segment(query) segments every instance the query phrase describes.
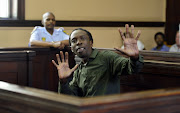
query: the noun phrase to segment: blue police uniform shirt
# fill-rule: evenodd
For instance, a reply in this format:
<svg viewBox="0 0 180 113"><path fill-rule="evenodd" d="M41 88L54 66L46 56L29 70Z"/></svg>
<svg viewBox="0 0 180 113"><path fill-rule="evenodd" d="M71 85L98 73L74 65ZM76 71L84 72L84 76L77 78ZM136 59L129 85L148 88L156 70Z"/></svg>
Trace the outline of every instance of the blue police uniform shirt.
<svg viewBox="0 0 180 113"><path fill-rule="evenodd" d="M156 51L169 51L169 47L168 47L165 45L163 45L160 49L160 50L157 49L157 47L152 48L152 50Z"/></svg>
<svg viewBox="0 0 180 113"><path fill-rule="evenodd" d="M69 35L68 35L65 33L63 28L62 27L58 29L54 29L54 31L52 35L47 31L45 27L36 26L32 32L31 34L30 41L30 42L33 41L38 41L51 42L55 42L65 40L69 40Z"/></svg>

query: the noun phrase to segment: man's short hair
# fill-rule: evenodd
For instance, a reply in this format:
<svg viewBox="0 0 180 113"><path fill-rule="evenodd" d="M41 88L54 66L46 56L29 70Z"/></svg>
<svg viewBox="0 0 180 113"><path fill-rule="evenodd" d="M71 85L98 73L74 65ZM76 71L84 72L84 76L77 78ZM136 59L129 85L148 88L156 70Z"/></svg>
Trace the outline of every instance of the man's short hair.
<svg viewBox="0 0 180 113"><path fill-rule="evenodd" d="M91 40L93 44L93 38L90 32L82 28L76 28L78 29L74 29L69 36L69 44L71 47L71 35L74 31L79 30L85 31L87 34L90 40L90 42Z"/></svg>
<svg viewBox="0 0 180 113"><path fill-rule="evenodd" d="M47 12L43 14L42 18L43 20L45 16L51 14L53 16L54 16L55 19L55 15L51 12Z"/></svg>
<svg viewBox="0 0 180 113"><path fill-rule="evenodd" d="M160 35L162 36L163 40L165 40L165 35L161 32L157 32L154 37L154 40L156 40L157 36Z"/></svg>

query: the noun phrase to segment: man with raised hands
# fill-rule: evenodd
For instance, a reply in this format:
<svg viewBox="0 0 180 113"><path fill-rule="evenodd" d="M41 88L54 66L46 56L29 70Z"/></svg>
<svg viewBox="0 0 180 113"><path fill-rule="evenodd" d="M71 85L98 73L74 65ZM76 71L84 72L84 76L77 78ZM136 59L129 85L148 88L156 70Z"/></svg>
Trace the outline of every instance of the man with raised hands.
<svg viewBox="0 0 180 113"><path fill-rule="evenodd" d="M102 95L115 94L120 93L120 76L126 74L131 74L139 72L142 69L143 65L143 58L140 54L139 56L139 51L137 45L137 41L140 36L141 32L139 30L136 36L134 38L134 27L132 24L130 29L128 24L126 24L126 38L123 34L122 30L118 29L119 32L122 39L124 43L124 49L116 48L114 48L130 57L126 58L114 52L106 50L107 51L100 51L96 49L93 48L93 40L92 36L90 32L84 29L80 28L73 30L71 34L70 35L69 42L71 46L71 50L79 57L82 59L81 63L73 67L75 68L70 69L68 63L68 54L66 51L65 56L62 51L60 51L60 57L59 55L59 54L56 55L58 63L57 63L53 60L52 59L53 64L57 67L59 79L60 79L58 91L59 90L60 93L66 93L82 97L100 96ZM68 83L65 82L65 79L69 77L73 72L73 80ZM62 61L60 58L61 57Z"/></svg>

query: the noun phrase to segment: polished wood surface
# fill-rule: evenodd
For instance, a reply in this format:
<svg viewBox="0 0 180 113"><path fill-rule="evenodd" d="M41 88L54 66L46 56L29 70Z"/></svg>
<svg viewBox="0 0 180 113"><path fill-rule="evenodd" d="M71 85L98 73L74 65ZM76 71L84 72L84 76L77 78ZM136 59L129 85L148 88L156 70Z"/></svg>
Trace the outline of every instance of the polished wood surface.
<svg viewBox="0 0 180 113"><path fill-rule="evenodd" d="M166 52L156 51L152 51L143 50L139 52L141 53L140 54L144 57L145 60L149 60L162 61L169 62L180 63L180 53L176 52Z"/></svg>
<svg viewBox="0 0 180 113"><path fill-rule="evenodd" d="M0 112L7 113L122 113L160 113L158 112L167 113L176 113L180 112L180 89L164 89L144 91L138 92L130 93L115 95L103 96L90 98L80 98L72 96L69 96L52 92L37 89L20 86L7 83L3 82L0 82Z"/></svg>

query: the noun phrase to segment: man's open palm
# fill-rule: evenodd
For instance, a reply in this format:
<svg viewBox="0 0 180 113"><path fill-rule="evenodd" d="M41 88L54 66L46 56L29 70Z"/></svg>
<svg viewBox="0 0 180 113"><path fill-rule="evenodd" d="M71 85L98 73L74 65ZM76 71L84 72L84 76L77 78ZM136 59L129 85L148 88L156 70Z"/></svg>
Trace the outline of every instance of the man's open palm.
<svg viewBox="0 0 180 113"><path fill-rule="evenodd" d="M119 32L124 44L124 49L116 48L115 49L122 52L128 56L132 58L137 59L139 55L139 51L137 45L137 41L139 38L141 33L139 30L136 36L135 38L134 35L134 25L131 25L131 33L129 30L129 26L130 25L126 24L126 35L125 37L121 29L119 29Z"/></svg>
<svg viewBox="0 0 180 113"><path fill-rule="evenodd" d="M65 58L63 53L64 52L60 51L61 61L59 55L60 54L56 54L57 59L58 63L58 65L53 59L52 62L56 67L58 71L58 73L59 79L63 79L69 77L72 73L73 72L77 69L78 65L74 66L71 70L69 67L68 60L68 52L65 52Z"/></svg>

